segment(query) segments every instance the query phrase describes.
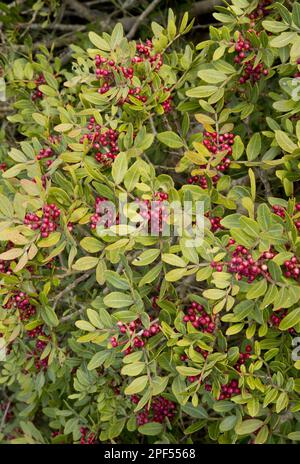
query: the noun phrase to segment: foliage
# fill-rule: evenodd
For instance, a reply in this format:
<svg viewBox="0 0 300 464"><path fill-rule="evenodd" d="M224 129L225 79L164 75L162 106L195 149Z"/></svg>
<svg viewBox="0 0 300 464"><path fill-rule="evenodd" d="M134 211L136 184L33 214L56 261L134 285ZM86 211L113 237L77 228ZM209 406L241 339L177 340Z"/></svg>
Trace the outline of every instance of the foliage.
<svg viewBox="0 0 300 464"><path fill-rule="evenodd" d="M6 64L7 97L14 100L14 113L7 117L10 128L18 135L7 151L0 182L1 297L0 326L2 352L8 351L1 365L1 441L7 443L82 443L103 442L140 443L143 436L150 443L202 442L235 443L286 443L300 440L299 361L291 354L297 351L295 341L300 329L299 245L300 215L299 177L300 133L299 111L300 3L284 3L232 0L232 6L218 8L214 16L220 25L210 28L210 38L196 45L177 46L178 41L192 26L186 14L179 21L170 10L166 29L152 22L153 38L144 44L127 40L119 23L110 34L89 32L90 48L73 45L73 68L64 65L43 46L39 52ZM102 217L101 204L105 197L118 206L121 194L129 193L129 207L122 213L133 219L133 204L150 199L204 202L205 230L204 242L191 248L187 230L181 237L145 236L129 233L107 222L109 232L95 227Z"/></svg>

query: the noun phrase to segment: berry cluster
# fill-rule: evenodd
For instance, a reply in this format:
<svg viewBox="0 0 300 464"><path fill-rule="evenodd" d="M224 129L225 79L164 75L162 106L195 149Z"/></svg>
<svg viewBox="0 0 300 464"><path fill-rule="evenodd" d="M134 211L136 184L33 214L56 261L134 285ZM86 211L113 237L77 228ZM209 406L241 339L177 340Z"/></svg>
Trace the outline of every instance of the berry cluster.
<svg viewBox="0 0 300 464"><path fill-rule="evenodd" d="M209 333L213 333L216 327L214 322L212 316L207 313L202 305L195 302L192 302L190 306L185 310L186 313L182 320L186 323L191 322L194 327L201 330L203 332Z"/></svg>
<svg viewBox="0 0 300 464"><path fill-rule="evenodd" d="M210 213L206 213L205 216L208 217L209 220L211 224L211 231L214 232L215 232L221 229L224 229L220 222L222 219L222 217L216 217L218 216L212 217L211 218Z"/></svg>
<svg viewBox="0 0 300 464"><path fill-rule="evenodd" d="M127 355L131 353L133 348L139 348L144 346L147 339L155 335L160 331L160 327L158 323L154 322L153 321L149 329L144 329L140 319L135 320L127 324L122 323L124 322L118 321L117 324L118 328L121 335L127 335L128 339L118 342L116 337L112 337L110 340L112 347L116 347L120 345L124 345L130 343L129 347L123 352ZM150 316L150 320L153 318Z"/></svg>
<svg viewBox="0 0 300 464"><path fill-rule="evenodd" d="M119 105L122 105L126 102L130 102L129 96L133 96L144 103L147 101L147 96L143 95L140 95L142 90L141 87L133 85L134 70L133 67L125 67L121 65L115 63L115 61L106 58L96 54L95 60L96 72L96 76L100 81L100 86L97 93L105 94L114 87L120 85L119 82L123 80L123 84L127 85L129 89L128 91L128 95L125 99L121 97L118 102ZM136 59L140 59L140 57L136 57ZM139 61L134 61L135 64Z"/></svg>
<svg viewBox="0 0 300 464"><path fill-rule="evenodd" d="M96 77L99 81L100 86L97 93L105 94L115 87L128 88L128 92L127 96L119 96L118 105L122 106L125 103L130 103L130 96L135 98L145 104L148 99L147 95L143 94L143 88L136 84L133 79L135 77L142 81L146 79L146 74L149 74L149 70L144 66L140 67L141 64L149 63L152 70L158 71L163 64L162 54L154 52L152 42L148 39L145 44L137 44L136 49L136 54L131 60L131 66L126 67L119 63L117 63L113 60L99 55L95 56ZM172 107L172 97L168 96L162 104L165 113L171 112ZM168 94L169 90L167 87L162 90Z"/></svg>
<svg viewBox="0 0 300 464"><path fill-rule="evenodd" d="M90 219L90 226L92 230L95 230L97 226L101 225L107 229L113 225L118 224L118 215L116 218L114 212L106 204L107 200L108 202L107 198L97 196L95 202L95 207L94 205L95 212Z"/></svg>
<svg viewBox="0 0 300 464"><path fill-rule="evenodd" d="M166 222L169 215L169 211L168 207L165 203L168 199L168 194L164 192L156 192L153 196L153 200L141 200L137 198L134 202L139 206L138 211L139 215L143 218L144 222L144 227L149 233L154 234L164 233L164 226Z"/></svg>
<svg viewBox="0 0 300 464"><path fill-rule="evenodd" d="M85 427L81 427L80 430L81 437L80 440L80 444L94 444L96 440L96 437L94 433L89 431L89 429Z"/></svg>
<svg viewBox="0 0 300 464"><path fill-rule="evenodd" d="M196 175L189 178L188 177L188 182L189 184L200 185L200 186L202 189L206 189L208 188L208 184L207 180L205 176L200 176ZM211 178L213 186L216 186L219 179L220 179L220 175L216 175Z"/></svg>
<svg viewBox="0 0 300 464"><path fill-rule="evenodd" d="M228 383L221 386L221 392L217 400L221 400L230 399L233 395L240 394L241 392L240 388L238 386L238 380L233 379L229 382ZM209 392L213 391L212 390L212 386L206 382L205 386L205 390Z"/></svg>
<svg viewBox="0 0 300 464"><path fill-rule="evenodd" d="M284 262L284 266L285 270L284 275L288 278L293 278L296 280L298 280L300 275L300 262L295 255L291 259Z"/></svg>
<svg viewBox="0 0 300 464"><path fill-rule="evenodd" d="M268 268L265 262L275 257L275 253L271 250L263 253L257 261L254 260L250 252L246 248L241 245L237 245L232 253L232 257L230 261L226 264L227 268L227 272L235 274L237 279L240 280L244 277L246 277L248 283L252 283L259 275L268 276ZM211 267L215 268L217 272L222 272L225 263L215 263L214 260L211 264Z"/></svg>
<svg viewBox="0 0 300 464"><path fill-rule="evenodd" d="M43 74L40 74L37 79L34 80L34 82L36 86L35 90L33 92L31 97L32 101L34 101L43 97L43 94L39 87L39 85L47 84L45 78Z"/></svg>
<svg viewBox="0 0 300 464"><path fill-rule="evenodd" d="M49 180L49 176L46 174L45 174L41 176L42 186L45 190L46 188L46 183L48 178ZM32 179L32 182L36 184L36 182L37 184L36 179Z"/></svg>
<svg viewBox="0 0 300 464"><path fill-rule="evenodd" d="M267 76L270 72L266 69L264 69L264 65L261 63L254 67L256 57L255 56L243 64L243 70L242 68L243 74L239 80L240 84L244 84L250 80L254 83L261 79L262 75ZM235 45L235 50L237 54L234 59L235 63L239 64L246 59L249 54L253 52L253 48L249 40L244 39L241 34L238 40Z"/></svg>
<svg viewBox="0 0 300 464"><path fill-rule="evenodd" d="M270 324L275 327L277 327L279 326L281 321L285 318L288 313L288 311L283 309L280 309L272 314L269 320ZM296 335L296 332L294 328L291 328L288 330L291 335Z"/></svg>
<svg viewBox="0 0 300 464"><path fill-rule="evenodd" d="M59 223L60 214L60 209L54 204L46 204L43 208L41 217L34 213L26 213L24 220L24 224L29 226L33 230L37 230L39 229L43 238L48 238L49 234L57 230Z"/></svg>
<svg viewBox="0 0 300 464"><path fill-rule="evenodd" d="M222 152L226 152L227 154L221 161L216 168L218 170L222 172L226 171L230 166L230 159L228 158L232 153L232 146L234 143L235 135L232 133L219 134L216 132L212 132L212 133L205 131L204 134L203 144L214 156Z"/></svg>
<svg viewBox="0 0 300 464"><path fill-rule="evenodd" d="M159 298L159 296L157 295L155 295L151 297L152 308L156 310L160 308L159 307L157 303L157 301Z"/></svg>
<svg viewBox="0 0 300 464"><path fill-rule="evenodd" d="M29 297L26 293L22 292L18 292L13 295L12 295L4 306L5 309L18 309L19 311L21 321L25 321L29 320L32 315L33 317L36 313L36 309L35 306L30 303L30 301Z"/></svg>
<svg viewBox="0 0 300 464"><path fill-rule="evenodd" d="M11 264L10 266L10 261L4 260L0 260L0 273L6 274L9 275L12 273Z"/></svg>
<svg viewBox="0 0 300 464"><path fill-rule="evenodd" d="M173 99L171 95L170 94L167 99L162 102L162 106L165 114L169 113L171 112L173 107L172 106ZM165 88L167 89L163 89L167 92L169 92L169 89Z"/></svg>
<svg viewBox="0 0 300 464"><path fill-rule="evenodd" d="M63 434L62 433L61 431L52 431L51 434L51 438L54 438Z"/></svg>
<svg viewBox="0 0 300 464"><path fill-rule="evenodd" d="M49 147L40 150L37 156L37 160L40 160L53 157L54 155L54 154L53 150ZM47 159L46 164L47 167L50 167L53 162L53 160Z"/></svg>
<svg viewBox="0 0 300 464"><path fill-rule="evenodd" d="M232 133L219 134L216 132L212 132L204 131L203 145L207 148L207 150L213 154L212 159L213 159L220 153L224 152L224 156L219 162L216 168L218 171L223 173L230 168L231 160L229 157L232 155L232 146L234 143L235 135ZM194 184L199 185L203 189L208 189L208 182L205 176L194 175L196 176L191 176L188 180L188 184ZM211 178L212 183L214 187L220 178L219 173ZM199 168L201 169L205 169L207 165L200 165Z"/></svg>
<svg viewBox="0 0 300 464"><path fill-rule="evenodd" d="M151 422L163 423L167 417L170 421L174 418L176 411L176 405L171 401L161 396L157 396L159 397L154 398L149 409L149 407L144 408L137 416L137 424L140 426L145 424ZM131 399L134 404L138 399L135 394Z"/></svg>
<svg viewBox="0 0 300 464"><path fill-rule="evenodd" d="M110 166L113 161L119 153L118 141L119 133L117 130L110 129L103 127L96 123L95 118L91 117L87 126L89 133L83 135L80 140L80 143L84 143L85 140L92 144L92 147L95 151L95 158L97 161L105 166Z"/></svg>
<svg viewBox="0 0 300 464"><path fill-rule="evenodd" d="M46 370L48 366L48 361L49 355L42 359L40 359L41 354L47 345L49 338L44 331L43 325L40 325L35 328L27 332L27 335L31 340L36 339L35 348L31 353L31 357L33 357L35 361L34 360L35 367L37 371Z"/></svg>
<svg viewBox="0 0 300 464"><path fill-rule="evenodd" d="M269 10L266 8L272 4L272 0L261 0L258 5L253 12L249 15L249 19L252 20L252 21L261 19L270 14L270 10ZM253 27L255 26L255 22L251 22L251 27Z"/></svg>
<svg viewBox="0 0 300 464"><path fill-rule="evenodd" d="M194 348L196 352L200 353L204 358L205 359L206 359L209 353L209 352L205 350L200 348L199 346L195 346ZM181 354L180 356L180 360L183 362L188 362L189 360L188 356L185 354ZM199 376L192 376L188 377L188 379L190 382L194 382Z"/></svg>
<svg viewBox="0 0 300 464"><path fill-rule="evenodd" d="M286 213L286 209L281 206L277 205L273 205L272 207L273 213L282 218L285 219ZM300 212L300 203L297 203L295 206L294 210L294 214L296 214ZM297 218L294 222L295 225L298 231L300 232L300 220L298 219Z"/></svg>
<svg viewBox="0 0 300 464"><path fill-rule="evenodd" d="M137 50L138 56L136 56L132 59L132 63L140 63L147 60L157 71L160 69L163 64L163 59L161 54L153 52L153 44L151 40L147 40L145 44L139 43L136 48Z"/></svg>
<svg viewBox="0 0 300 464"><path fill-rule="evenodd" d="M49 135L48 139L50 143L56 145L60 144L62 140L62 136L61 135L57 135L54 134L50 135Z"/></svg>
<svg viewBox="0 0 300 464"><path fill-rule="evenodd" d="M240 352L238 361L237 362L234 367L236 370L240 372L241 365L245 364L246 360L249 359L252 351L252 349L251 345L246 345L245 350L245 352Z"/></svg>
<svg viewBox="0 0 300 464"><path fill-rule="evenodd" d="M4 161L3 163L0 163L0 171L4 171L3 172L7 169L7 165Z"/></svg>

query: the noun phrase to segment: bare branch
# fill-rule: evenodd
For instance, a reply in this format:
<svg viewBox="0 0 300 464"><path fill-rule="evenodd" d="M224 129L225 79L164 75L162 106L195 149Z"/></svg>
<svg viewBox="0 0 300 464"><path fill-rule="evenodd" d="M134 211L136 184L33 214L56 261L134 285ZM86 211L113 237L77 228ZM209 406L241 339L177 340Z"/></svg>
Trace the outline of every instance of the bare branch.
<svg viewBox="0 0 300 464"><path fill-rule="evenodd" d="M53 303L53 310L56 307L60 299L67 293L68 293L75 288L78 284L87 279L91 275L92 271L89 271L83 274L72 282L71 284L66 287L59 293L56 296Z"/></svg>
<svg viewBox="0 0 300 464"><path fill-rule="evenodd" d="M79 17L82 17L86 19L91 22L94 22L97 16L99 16L99 12L95 11L96 10L91 10L79 1L77 0L65 0L65 3L70 6L71 9L77 13Z"/></svg>
<svg viewBox="0 0 300 464"><path fill-rule="evenodd" d="M128 33L127 36L128 39L132 39L137 31L140 25L147 17L156 7L160 2L162 0L153 0L149 5L144 11L135 21L132 27Z"/></svg>
<svg viewBox="0 0 300 464"><path fill-rule="evenodd" d="M208 13L212 12L215 8L217 6L219 6L223 4L223 0L205 0L196 2L195 3L192 7L190 12L191 16L199 16Z"/></svg>

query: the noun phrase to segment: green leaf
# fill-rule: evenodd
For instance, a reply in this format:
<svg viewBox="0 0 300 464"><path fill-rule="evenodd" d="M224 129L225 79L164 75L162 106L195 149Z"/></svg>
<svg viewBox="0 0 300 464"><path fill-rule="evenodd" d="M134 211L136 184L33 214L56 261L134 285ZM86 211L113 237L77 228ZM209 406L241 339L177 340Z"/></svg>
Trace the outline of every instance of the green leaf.
<svg viewBox="0 0 300 464"><path fill-rule="evenodd" d="M196 376L200 374L201 373L201 369L197 369L192 367L184 366L176 366L176 369L180 375L185 376Z"/></svg>
<svg viewBox="0 0 300 464"><path fill-rule="evenodd" d="M132 261L132 264L135 266L146 266L150 264L155 261L160 254L160 250L158 249L150 249L143 252L136 258Z"/></svg>
<svg viewBox="0 0 300 464"><path fill-rule="evenodd" d="M257 209L257 220L260 226L263 230L267 230L270 228L272 220L271 215L271 213L267 205L265 204L260 204Z"/></svg>
<svg viewBox="0 0 300 464"><path fill-rule="evenodd" d="M195 87L185 92L188 97L195 98L203 98L208 97L214 94L218 89L218 87L214 86L198 86L200 87Z"/></svg>
<svg viewBox="0 0 300 464"><path fill-rule="evenodd" d="M117 185L121 183L128 169L128 164L127 155L125 152L121 152L116 158L112 166L112 176L114 180Z"/></svg>
<svg viewBox="0 0 300 464"><path fill-rule="evenodd" d="M232 416L228 416L221 421L219 427L220 432L222 432L223 433L233 429L235 426L237 419L237 417L233 415Z"/></svg>
<svg viewBox="0 0 300 464"><path fill-rule="evenodd" d="M157 134L157 137L159 141L171 148L181 148L184 144L179 135L171 131L168 131L164 132Z"/></svg>
<svg viewBox="0 0 300 464"><path fill-rule="evenodd" d="M219 82L224 82L227 78L226 74L223 73L219 71L212 69L204 69L206 70L201 70L198 72L198 76L204 81L207 83L212 84L221 83Z"/></svg>
<svg viewBox="0 0 300 464"><path fill-rule="evenodd" d="M275 133L275 138L279 146L285 151L289 153L293 153L298 147L288 136L285 132L278 130L276 130Z"/></svg>
<svg viewBox="0 0 300 464"><path fill-rule="evenodd" d="M96 327L97 328L101 329L103 328L103 324L102 323L98 312L90 308L88 308L87 311L87 315L92 325Z"/></svg>
<svg viewBox="0 0 300 464"><path fill-rule="evenodd" d="M133 376L137 376L140 374L141 374L145 367L145 363L143 362L134 362L136 363L124 365L121 371L121 375Z"/></svg>
<svg viewBox="0 0 300 464"><path fill-rule="evenodd" d="M254 303L253 301L245 300L239 303L234 307L234 311L235 319L237 322L241 321L247 317L249 316L249 315L252 311L254 307Z"/></svg>
<svg viewBox="0 0 300 464"><path fill-rule="evenodd" d="M251 284L251 287L249 291L247 292L246 297L248 300L255 299L256 299L265 294L267 290L267 283L265 279L263 279L253 284Z"/></svg>
<svg viewBox="0 0 300 464"><path fill-rule="evenodd" d="M13 217L13 213L14 213L12 204L11 203L8 198L7 198L3 195L0 192L0 212L7 218L9 218Z"/></svg>
<svg viewBox="0 0 300 464"><path fill-rule="evenodd" d="M127 307L133 304L134 302L131 295L119 292L112 292L104 297L103 301L106 306L113 308L120 308Z"/></svg>
<svg viewBox="0 0 300 464"><path fill-rule="evenodd" d="M150 436L154 436L159 435L162 433L163 429L163 425L157 422L149 422L139 427L138 428L138 432L144 435Z"/></svg>
<svg viewBox="0 0 300 464"><path fill-rule="evenodd" d="M195 407L191 404L185 404L182 408L183 412L188 415L194 418L204 419L205 417L207 420L208 416L208 415L205 409L200 405L199 405L196 407Z"/></svg>
<svg viewBox="0 0 300 464"><path fill-rule="evenodd" d="M85 237L81 240L80 244L82 248L86 251L90 253L96 253L103 249L103 244L97 239L93 237Z"/></svg>
<svg viewBox="0 0 300 464"><path fill-rule="evenodd" d="M147 284L152 282L159 276L162 269L162 263L160 263L158 264L147 272L141 279L138 286L141 287Z"/></svg>
<svg viewBox="0 0 300 464"><path fill-rule="evenodd" d="M238 160L243 154L245 149L244 144L240 136L236 136L234 140L234 143L232 149L232 156L234 160Z"/></svg>
<svg viewBox="0 0 300 464"><path fill-rule="evenodd" d="M56 327L59 325L59 321L55 312L53 308L47 305L41 308L41 314L42 318L45 322L45 323L51 327Z"/></svg>
<svg viewBox="0 0 300 464"><path fill-rule="evenodd" d="M162 261L173 266L180 267L186 267L187 262L180 257L176 255L172 254L165 253L163 254L162 255Z"/></svg>
<svg viewBox="0 0 300 464"><path fill-rule="evenodd" d="M235 432L239 435L247 435L251 434L257 430L263 425L263 421L256 419L248 419L250 420L246 420L241 423L237 424L235 428Z"/></svg>
<svg viewBox="0 0 300 464"><path fill-rule="evenodd" d="M136 394L142 392L145 388L149 380L147 375L145 375L135 379L126 387L124 392L126 396L127 395L131 395Z"/></svg>
<svg viewBox="0 0 300 464"><path fill-rule="evenodd" d="M69 123L62 123L64 124L60 124L54 127L54 130L58 132L66 132L70 131L73 127L73 124Z"/></svg>
<svg viewBox="0 0 300 464"><path fill-rule="evenodd" d="M276 413L279 414L279 413L287 408L289 404L289 398L287 393L283 391L284 392L281 392L276 402Z"/></svg>
<svg viewBox="0 0 300 464"><path fill-rule="evenodd" d="M85 271L93 268L96 267L99 261L99 258L93 257L82 257L75 262L72 267L74 270Z"/></svg>
<svg viewBox="0 0 300 464"><path fill-rule="evenodd" d="M209 266L198 270L198 271L196 275L196 280L199 281L203 281L208 279L211 275L213 271L211 267Z"/></svg>
<svg viewBox="0 0 300 464"><path fill-rule="evenodd" d="M95 327L89 322L84 320L80 320L75 322L75 326L81 330L90 332L94 332L95 331Z"/></svg>
<svg viewBox="0 0 300 464"><path fill-rule="evenodd" d="M300 431L294 431L296 432L292 432L287 435L287 437L291 440L296 441L300 441Z"/></svg>
<svg viewBox="0 0 300 464"><path fill-rule="evenodd" d="M51 97L56 97L57 95L57 90L56 90L51 87L47 85L39 85L39 90L41 90L43 94L44 94Z"/></svg>
<svg viewBox="0 0 300 464"><path fill-rule="evenodd" d="M281 23L283 22L276 21L272 21L266 20L262 22L263 27L268 31L271 32L275 33L273 34L279 33L285 31L288 29L288 25Z"/></svg>
<svg viewBox="0 0 300 464"><path fill-rule="evenodd" d="M36 245L40 248L48 248L53 246L57 244L60 239L61 235L61 233L59 232L53 232L46 238L39 240L38 244Z"/></svg>
<svg viewBox="0 0 300 464"><path fill-rule="evenodd" d="M118 289L124 290L128 290L129 289L129 285L126 279L122 277L116 272L110 270L106 270L104 273L106 281L107 282L114 287Z"/></svg>
<svg viewBox="0 0 300 464"><path fill-rule="evenodd" d="M32 113L32 117L36 123L42 126L42 127L46 127L47 123L47 118L43 115L39 113Z"/></svg>
<svg viewBox="0 0 300 464"><path fill-rule="evenodd" d="M255 238L259 237L260 231L260 229L257 223L253 219L249 218L243 216L243 217L240 218L240 224L244 232L250 236Z"/></svg>
<svg viewBox="0 0 300 464"><path fill-rule="evenodd" d="M184 430L184 434L187 435L194 433L202 429L206 426L207 423L206 420L201 420L194 423L189 426Z"/></svg>
<svg viewBox="0 0 300 464"><path fill-rule="evenodd" d="M111 354L110 351L99 351L98 353L94 354L92 358L89 362L87 366L88 371L89 370L92 370L97 368L102 365L105 361L105 360L109 358Z"/></svg>
<svg viewBox="0 0 300 464"><path fill-rule="evenodd" d="M121 41L124 36L124 32L122 23L118 22L115 26L111 34L111 38L110 43L112 51L113 50L119 45Z"/></svg>
<svg viewBox="0 0 300 464"><path fill-rule="evenodd" d="M249 161L253 161L257 158L261 151L261 136L259 133L255 133L251 138L247 146L246 153L247 153L247 157Z"/></svg>
<svg viewBox="0 0 300 464"><path fill-rule="evenodd" d="M110 51L111 49L110 45L102 38L94 32L89 32L88 36L93 45L94 45L99 49L105 51Z"/></svg>
<svg viewBox="0 0 300 464"><path fill-rule="evenodd" d="M280 330L287 330L291 328L296 326L300 321L300 307L298 308L297 308L288 313L281 321L279 327Z"/></svg>
<svg viewBox="0 0 300 464"><path fill-rule="evenodd" d="M270 40L270 45L271 47L280 48L284 47L288 45L293 42L296 38L297 37L297 33L293 32L282 32L280 35Z"/></svg>
<svg viewBox="0 0 300 464"><path fill-rule="evenodd" d="M292 15L292 19L294 23L295 23L298 28L300 28L300 4L297 2L295 2L293 6Z"/></svg>
<svg viewBox="0 0 300 464"><path fill-rule="evenodd" d="M230 326L226 331L226 335L230 336L233 335L237 334L237 333L241 332L244 327L244 323L240 323Z"/></svg>
<svg viewBox="0 0 300 464"><path fill-rule="evenodd" d="M167 273L166 272L165 278L167 282L174 282L179 280L185 275L186 271L186 269L184 268L179 268L172 270Z"/></svg>
<svg viewBox="0 0 300 464"><path fill-rule="evenodd" d="M207 289L209 290L205 290L203 293L204 298L215 300L221 299L222 298L226 296L226 292L225 290L215 289Z"/></svg>
<svg viewBox="0 0 300 464"><path fill-rule="evenodd" d="M9 260L13 260L21 256L22 255L24 250L21 248L12 248L0 254L0 260L9 261Z"/></svg>

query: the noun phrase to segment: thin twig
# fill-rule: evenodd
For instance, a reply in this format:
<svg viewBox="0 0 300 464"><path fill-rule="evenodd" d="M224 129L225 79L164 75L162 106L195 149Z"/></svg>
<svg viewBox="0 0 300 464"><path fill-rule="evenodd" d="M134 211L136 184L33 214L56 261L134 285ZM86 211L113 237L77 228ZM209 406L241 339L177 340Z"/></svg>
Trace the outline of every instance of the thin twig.
<svg viewBox="0 0 300 464"><path fill-rule="evenodd" d="M80 283L85 280L91 275L92 271L91 270L83 274L66 287L58 294L56 296L53 301L53 308L54 310L59 301L65 294L69 292L74 288Z"/></svg>
<svg viewBox="0 0 300 464"><path fill-rule="evenodd" d="M266 194L267 197L271 197L273 196L271 186L266 172L262 169L258 169L257 171L261 181L263 184Z"/></svg>
<svg viewBox="0 0 300 464"><path fill-rule="evenodd" d="M128 39L132 39L137 31L140 25L147 17L156 7L160 2L162 0L154 0L144 11L136 20L129 32L128 31L127 37Z"/></svg>
<svg viewBox="0 0 300 464"><path fill-rule="evenodd" d="M1 432L5 424L7 413L8 415L9 408L11 404L10 400L7 404L7 405L4 411L0 426L0 432Z"/></svg>

